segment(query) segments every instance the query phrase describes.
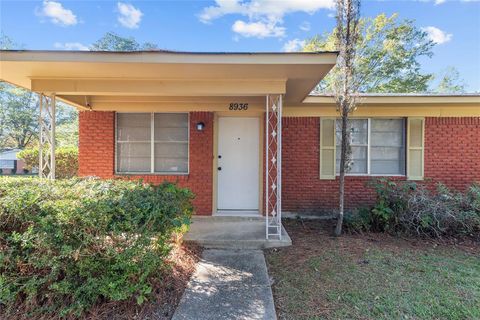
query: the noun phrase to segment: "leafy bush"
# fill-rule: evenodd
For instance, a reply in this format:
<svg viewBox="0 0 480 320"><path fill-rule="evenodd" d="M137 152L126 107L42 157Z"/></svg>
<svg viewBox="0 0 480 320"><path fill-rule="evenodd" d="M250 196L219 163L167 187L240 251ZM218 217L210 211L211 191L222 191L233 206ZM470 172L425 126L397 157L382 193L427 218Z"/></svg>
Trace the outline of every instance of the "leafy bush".
<svg viewBox="0 0 480 320"><path fill-rule="evenodd" d="M37 178L0 178L0 311L2 303L8 315L21 305L27 312L66 316L78 315L96 303L135 298L141 304L150 294L153 281L158 281L167 267L165 260L169 253L173 235L185 231L190 222L192 193L168 182L157 186L122 180L87 180L71 179L52 181L41 180Z"/></svg>
<svg viewBox="0 0 480 320"><path fill-rule="evenodd" d="M60 147L56 148L55 152L56 168L55 172L56 174L56 178L69 178L73 177L77 175L78 167L78 147L67 146L65 147ZM18 153L18 157L25 160L25 168L31 172L33 167L38 167L39 157L39 153L38 146L34 148L26 149Z"/></svg>
<svg viewBox="0 0 480 320"><path fill-rule="evenodd" d="M390 232L399 232L414 235L423 235L431 237L454 236L461 236L468 235L480 237L480 185L474 184L464 193L451 191L442 184L438 184L436 192L429 191L425 186L410 182L395 182L385 179L381 179L373 181L373 186L376 190L377 200L372 208L346 218L346 225L349 229L359 231Z"/></svg>
<svg viewBox="0 0 480 320"><path fill-rule="evenodd" d="M370 231L372 228L371 214L371 210L367 208L361 208L356 212L346 212L344 219L344 223L347 228L353 231Z"/></svg>

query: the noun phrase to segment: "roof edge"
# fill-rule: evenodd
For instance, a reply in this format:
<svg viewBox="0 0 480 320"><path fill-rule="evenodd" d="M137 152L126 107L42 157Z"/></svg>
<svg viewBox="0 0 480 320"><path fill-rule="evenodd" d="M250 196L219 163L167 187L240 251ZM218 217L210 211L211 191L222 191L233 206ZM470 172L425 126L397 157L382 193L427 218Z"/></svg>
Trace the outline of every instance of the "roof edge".
<svg viewBox="0 0 480 320"><path fill-rule="evenodd" d="M450 94L429 94L431 93L420 94L416 93L412 94L401 94L394 93L390 94L359 94L360 104L430 104L434 103L438 104L459 103L463 103L480 104L480 93L474 93L458 94L454 93ZM335 104L334 95L327 94L325 95L309 95L301 102L304 104Z"/></svg>
<svg viewBox="0 0 480 320"><path fill-rule="evenodd" d="M327 51L295 52L276 52L272 51L256 52L241 52L235 51L231 52L217 51L187 51L165 50L161 49L157 50L147 50L125 51L118 51L96 50L40 50L18 49L0 49L0 53L13 52L40 53L80 53L84 54L95 53L107 54L111 53L116 54L123 54L127 55L132 54L146 53L153 54L169 54L192 55L308 55L331 54L339 54L339 51Z"/></svg>
<svg viewBox="0 0 480 320"><path fill-rule="evenodd" d="M78 51L53 50L0 50L0 62L79 62L102 63L147 63L204 64L262 64L266 65L279 64L314 64L335 65L337 60L338 52L294 52L290 53L278 52L191 52L169 51Z"/></svg>

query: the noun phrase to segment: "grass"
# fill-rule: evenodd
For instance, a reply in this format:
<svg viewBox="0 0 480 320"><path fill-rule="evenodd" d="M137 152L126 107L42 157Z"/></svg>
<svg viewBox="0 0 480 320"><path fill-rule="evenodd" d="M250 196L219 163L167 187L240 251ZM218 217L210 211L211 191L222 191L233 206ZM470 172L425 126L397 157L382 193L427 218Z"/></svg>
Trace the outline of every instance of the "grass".
<svg viewBox="0 0 480 320"><path fill-rule="evenodd" d="M293 241L293 246L288 248L268 251L266 256L270 274L274 279L273 290L279 319L480 319L480 261L478 244L470 243L459 245L443 245L421 240L409 241L384 235L345 235L337 239L330 236L330 230L325 227L325 222L303 222L291 221L286 223L286 227Z"/></svg>

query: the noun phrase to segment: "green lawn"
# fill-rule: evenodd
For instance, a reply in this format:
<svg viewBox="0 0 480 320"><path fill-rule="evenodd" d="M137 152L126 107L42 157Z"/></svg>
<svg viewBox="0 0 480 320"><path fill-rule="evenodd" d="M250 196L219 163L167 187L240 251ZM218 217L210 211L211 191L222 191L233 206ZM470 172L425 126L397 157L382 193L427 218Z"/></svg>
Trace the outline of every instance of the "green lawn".
<svg viewBox="0 0 480 320"><path fill-rule="evenodd" d="M267 251L267 260L270 274L274 279L273 290L279 319L480 319L480 260L478 244L472 244L468 247L461 249L445 245L439 246L423 241L412 242L381 235L346 235L338 239L331 237L328 231L318 222L287 222L286 226L294 243L292 247Z"/></svg>

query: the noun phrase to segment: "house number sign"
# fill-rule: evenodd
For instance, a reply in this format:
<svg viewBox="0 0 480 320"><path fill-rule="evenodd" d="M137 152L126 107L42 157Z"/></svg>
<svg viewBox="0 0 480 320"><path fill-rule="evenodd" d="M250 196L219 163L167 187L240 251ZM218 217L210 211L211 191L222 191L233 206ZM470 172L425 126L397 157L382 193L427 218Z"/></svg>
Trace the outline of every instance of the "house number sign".
<svg viewBox="0 0 480 320"><path fill-rule="evenodd" d="M229 108L229 110L234 111L248 110L248 103L230 103Z"/></svg>

